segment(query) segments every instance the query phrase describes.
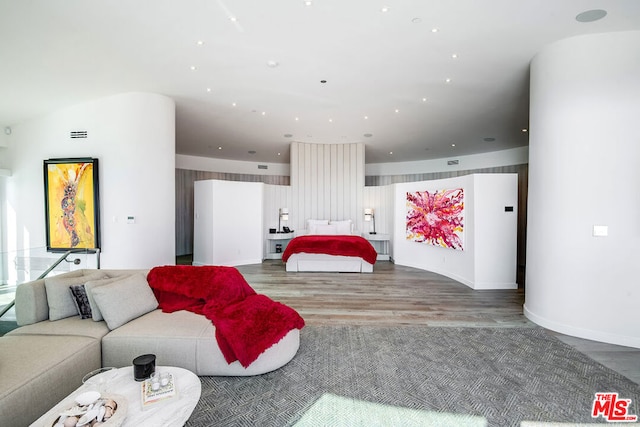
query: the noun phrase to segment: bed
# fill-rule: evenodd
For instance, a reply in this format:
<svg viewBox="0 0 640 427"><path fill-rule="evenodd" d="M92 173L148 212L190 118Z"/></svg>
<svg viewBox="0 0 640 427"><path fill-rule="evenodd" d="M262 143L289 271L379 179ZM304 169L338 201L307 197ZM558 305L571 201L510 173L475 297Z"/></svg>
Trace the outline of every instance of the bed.
<svg viewBox="0 0 640 427"><path fill-rule="evenodd" d="M289 241L281 259L286 263L286 271L291 272L350 272L371 273L377 257L376 251L369 241L354 233L352 224L350 220L343 221L307 220L307 231Z"/></svg>

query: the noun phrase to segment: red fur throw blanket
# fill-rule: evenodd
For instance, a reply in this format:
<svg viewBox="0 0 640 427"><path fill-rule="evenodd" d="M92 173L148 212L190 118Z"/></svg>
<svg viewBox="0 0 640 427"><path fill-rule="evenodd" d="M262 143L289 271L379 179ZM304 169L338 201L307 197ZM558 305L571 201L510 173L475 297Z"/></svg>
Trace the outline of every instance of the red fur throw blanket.
<svg viewBox="0 0 640 427"><path fill-rule="evenodd" d="M146 278L158 300L160 308L165 312L185 310L204 315L211 320L216 328L216 340L228 364L237 360L246 368L266 350L281 340L290 330L304 328L304 321L295 310L255 292L236 268L217 266L165 266L153 268Z"/></svg>

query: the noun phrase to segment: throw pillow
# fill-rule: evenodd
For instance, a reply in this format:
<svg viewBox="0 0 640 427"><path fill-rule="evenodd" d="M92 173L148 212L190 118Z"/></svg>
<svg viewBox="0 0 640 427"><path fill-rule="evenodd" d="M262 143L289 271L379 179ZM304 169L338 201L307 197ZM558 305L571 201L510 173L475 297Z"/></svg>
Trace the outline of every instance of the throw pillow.
<svg viewBox="0 0 640 427"><path fill-rule="evenodd" d="M59 276L54 276L45 278L45 285L47 300L49 308L49 320L53 321L72 316L77 315L77 311L74 300L69 291L69 286L84 284L87 280L106 278L106 273L99 272L91 273L87 275L83 275L83 271L79 271L79 273L67 274Z"/></svg>
<svg viewBox="0 0 640 427"><path fill-rule="evenodd" d="M144 275L142 274L134 274L120 279L106 285L95 287L92 292L95 300L110 330L115 329L134 319L154 310L158 307L158 302Z"/></svg>
<svg viewBox="0 0 640 427"><path fill-rule="evenodd" d="M128 276L121 276L96 280L91 280L86 282L84 286L86 291L89 303L91 309L92 317L94 321L100 321L104 320L101 312L97 304L93 295L93 288L104 285L120 280L125 277L129 277Z"/></svg>
<svg viewBox="0 0 640 427"><path fill-rule="evenodd" d="M73 285L69 287L69 288L75 303L77 311L81 318L82 319L87 319L92 317L91 309L87 295L84 285Z"/></svg>

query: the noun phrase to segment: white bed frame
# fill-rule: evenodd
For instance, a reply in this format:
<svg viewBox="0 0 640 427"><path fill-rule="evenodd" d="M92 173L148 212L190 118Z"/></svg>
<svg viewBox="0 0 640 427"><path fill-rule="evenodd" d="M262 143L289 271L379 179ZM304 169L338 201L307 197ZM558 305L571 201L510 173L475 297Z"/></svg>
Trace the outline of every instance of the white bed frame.
<svg viewBox="0 0 640 427"><path fill-rule="evenodd" d="M364 260L360 257L355 257L321 254L299 253L290 256L286 263L286 272L346 272L369 273L373 273L373 265Z"/></svg>

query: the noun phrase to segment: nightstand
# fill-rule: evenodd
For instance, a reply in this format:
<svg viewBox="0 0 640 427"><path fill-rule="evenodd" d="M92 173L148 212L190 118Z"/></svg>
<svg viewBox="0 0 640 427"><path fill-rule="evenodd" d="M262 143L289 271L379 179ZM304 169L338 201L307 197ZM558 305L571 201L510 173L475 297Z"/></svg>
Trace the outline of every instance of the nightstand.
<svg viewBox="0 0 640 427"><path fill-rule="evenodd" d="M287 245L294 236L295 238L295 232L289 233L271 233L267 234L267 252L264 259L281 259L284 251Z"/></svg>
<svg viewBox="0 0 640 427"><path fill-rule="evenodd" d="M379 233L377 234L363 233L363 237L369 241L376 250L378 254L377 259L379 261L386 260L390 260L389 247L390 234L383 234Z"/></svg>

